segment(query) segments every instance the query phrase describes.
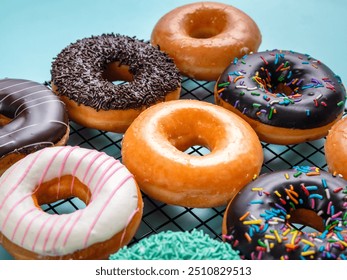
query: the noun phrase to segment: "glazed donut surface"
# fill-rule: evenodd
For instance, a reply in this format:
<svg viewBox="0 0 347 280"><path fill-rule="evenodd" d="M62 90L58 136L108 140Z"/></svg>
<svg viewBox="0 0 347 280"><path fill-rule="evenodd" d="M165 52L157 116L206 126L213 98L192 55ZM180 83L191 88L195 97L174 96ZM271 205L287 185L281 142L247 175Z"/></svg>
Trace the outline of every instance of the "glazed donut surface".
<svg viewBox="0 0 347 280"><path fill-rule="evenodd" d="M151 41L152 45L157 45L171 56L182 74L191 78L210 81L217 80L218 77L234 58L239 58L246 54L257 50L261 42L261 35L258 27L254 21L246 14L233 6L215 2L198 2L179 7L169 12L159 19L152 32Z"/></svg>
<svg viewBox="0 0 347 280"><path fill-rule="evenodd" d="M55 147L43 149L29 155L9 168L0 179L0 228L2 244L8 252L18 259L96 259L107 258L109 254L114 252L131 240L140 222L142 214L142 199L132 175L120 162L100 152L77 147ZM40 205L75 196L85 202L86 207L68 214L52 214L42 211Z"/></svg>
<svg viewBox="0 0 347 280"><path fill-rule="evenodd" d="M94 36L76 41L62 50L52 63L52 88L62 99L67 105L70 118L76 122L87 127L116 132L123 132L142 110L156 103L179 98L181 77L171 58L148 43L126 36L110 34L104 34L99 36ZM115 84L111 82L120 80L128 83Z"/></svg>
<svg viewBox="0 0 347 280"><path fill-rule="evenodd" d="M347 167L346 169L347 163L347 118L343 118L336 123L330 130L326 139L325 146L325 156L329 171L333 173L342 174L344 178L347 178Z"/></svg>
<svg viewBox="0 0 347 280"><path fill-rule="evenodd" d="M187 100L179 100L158 104L149 108L138 117L125 133L122 145L122 154L123 162L134 176L141 189L150 196L165 203L190 207L209 207L226 205L232 195L259 174L263 159L262 148L256 135L249 125L236 115L218 106L201 101ZM202 157L189 155L183 152L193 145L200 145L208 148L212 152Z"/></svg>
<svg viewBox="0 0 347 280"><path fill-rule="evenodd" d="M223 239L232 245L235 250L239 250L242 258L249 259L347 259L347 245L347 224L346 220L347 214L346 191L347 181L339 177L313 167L302 166L295 169L270 173L262 175L242 189L230 202L224 214L223 227ZM308 226L315 230L305 232L300 230L299 225Z"/></svg>
<svg viewBox="0 0 347 280"><path fill-rule="evenodd" d="M58 146L66 144L69 134L69 127L68 118L64 103L48 88L42 84L27 80L6 78L0 80L0 175L15 162L26 155L36 151L45 147L54 146Z"/></svg>
<svg viewBox="0 0 347 280"><path fill-rule="evenodd" d="M321 62L306 54L302 54L291 51L274 50L256 53L246 56L227 67L216 83L215 92L215 102L220 105L238 114L250 123L262 141L277 144L294 144L317 139L327 135L329 128L342 116L345 104L346 92L340 78Z"/></svg>

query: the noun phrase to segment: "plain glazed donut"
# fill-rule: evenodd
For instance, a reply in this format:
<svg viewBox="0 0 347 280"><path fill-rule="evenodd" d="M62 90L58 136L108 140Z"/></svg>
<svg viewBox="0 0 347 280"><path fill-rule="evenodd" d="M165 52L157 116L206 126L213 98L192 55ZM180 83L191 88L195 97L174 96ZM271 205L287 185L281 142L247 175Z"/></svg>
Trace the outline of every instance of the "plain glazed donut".
<svg viewBox="0 0 347 280"><path fill-rule="evenodd" d="M200 101L188 100L179 100L159 104L145 110L133 123L125 133L122 144L122 156L123 162L134 176L141 189L152 198L170 204L191 207L211 207L225 205L235 193L259 174L263 159L262 147L255 133L247 123L234 114L215 105ZM183 151L194 145L200 145L208 148L212 152L202 157L189 155Z"/></svg>
<svg viewBox="0 0 347 280"><path fill-rule="evenodd" d="M247 14L232 6L220 3L210 2L198 2L179 7L165 14L156 24L152 32L151 39L151 43L158 46L171 56L182 74L191 78L209 81L215 81L227 66L236 58L240 58L246 54L257 51L261 41L261 35L258 26Z"/></svg>
<svg viewBox="0 0 347 280"><path fill-rule="evenodd" d="M346 199L347 181L315 167L301 166L291 170L270 173L262 175L242 189L230 202L225 212L223 222L223 237L225 241L231 244L234 249L239 250L242 258L251 259L347 259L347 204ZM304 232L298 225L311 227L311 231ZM318 230L315 233L312 229Z"/></svg>
<svg viewBox="0 0 347 280"><path fill-rule="evenodd" d="M68 116L63 102L48 88L42 84L27 80L19 79L8 79L0 79L0 175L8 168L17 161L29 154L45 147L65 145L69 137L69 129Z"/></svg>
<svg viewBox="0 0 347 280"><path fill-rule="evenodd" d="M43 149L29 155L10 167L0 179L0 239L4 248L17 259L106 259L111 254L130 241L136 231L142 217L142 198L136 183L129 172L120 162L105 154L97 151L76 147L54 147ZM40 205L57 201L71 197L77 197L86 203L86 207L69 214L50 214L41 210Z"/></svg>
<svg viewBox="0 0 347 280"><path fill-rule="evenodd" d="M345 178L347 178L347 118L343 118L336 123L331 129L328 134L326 138L325 147L325 156L329 171L334 174L341 174Z"/></svg>
<svg viewBox="0 0 347 280"><path fill-rule="evenodd" d="M227 67L217 82L215 88L215 103L224 107L243 117L253 128L257 133L261 141L276 144L295 144L318 139L327 135L329 129L337 120L341 118L344 110L346 92L340 78L331 71L326 65L306 54L302 54L291 51L272 50L264 52L254 53L234 62Z"/></svg>
<svg viewBox="0 0 347 280"><path fill-rule="evenodd" d="M110 256L110 260L240 260L240 258L237 251L233 250L229 245L218 240L213 239L201 230L199 231L194 229L190 232L180 232L166 231L155 234L143 239L129 247L125 246L115 253Z"/></svg>
<svg viewBox="0 0 347 280"><path fill-rule="evenodd" d="M61 51L52 63L52 89L66 103L70 119L86 127L121 133L125 131L130 124L142 110L156 103L179 98L181 78L177 69L172 60L164 53L149 44L139 40L125 36L110 34L81 39L68 46ZM111 82L120 80L128 82L116 85Z"/></svg>

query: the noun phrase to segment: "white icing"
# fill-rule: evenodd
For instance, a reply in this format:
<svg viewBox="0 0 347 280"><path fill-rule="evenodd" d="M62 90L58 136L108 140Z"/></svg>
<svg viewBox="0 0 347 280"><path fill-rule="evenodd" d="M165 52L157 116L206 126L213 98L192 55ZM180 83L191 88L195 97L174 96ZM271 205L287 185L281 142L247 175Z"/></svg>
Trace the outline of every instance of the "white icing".
<svg viewBox="0 0 347 280"><path fill-rule="evenodd" d="M122 232L138 209L137 187L132 175L120 162L105 154L97 151L76 147L53 147L41 150L29 155L9 168L0 179L0 230L4 236L16 244L40 255L56 256L69 254L92 245L109 239L117 233ZM32 194L41 181L45 182L66 175L73 175L89 188L92 194L90 203L84 208L69 214L49 214L36 207L32 198Z"/></svg>

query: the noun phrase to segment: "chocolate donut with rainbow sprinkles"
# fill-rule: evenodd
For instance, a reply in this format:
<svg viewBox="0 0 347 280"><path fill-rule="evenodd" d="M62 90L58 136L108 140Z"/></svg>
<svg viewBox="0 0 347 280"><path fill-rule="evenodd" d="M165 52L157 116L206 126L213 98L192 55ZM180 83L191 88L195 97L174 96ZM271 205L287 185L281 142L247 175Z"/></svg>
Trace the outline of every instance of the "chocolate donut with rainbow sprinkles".
<svg viewBox="0 0 347 280"><path fill-rule="evenodd" d="M225 212L223 222L223 241L230 243L233 248L240 251L240 255L245 259L265 259L269 260L278 259L320 259L324 260L347 259L347 181L340 175L334 175L315 167L299 166L291 170L279 171L262 175L242 189L230 202Z"/></svg>
<svg viewBox="0 0 347 280"><path fill-rule="evenodd" d="M236 58L225 70L218 80L215 87L215 103L234 112L246 120L256 131L261 141L276 144L295 144L318 139L327 135L328 131L334 123L342 117L345 105L346 91L339 76L320 61L307 54L303 54L292 51L273 50L249 54L238 60Z"/></svg>

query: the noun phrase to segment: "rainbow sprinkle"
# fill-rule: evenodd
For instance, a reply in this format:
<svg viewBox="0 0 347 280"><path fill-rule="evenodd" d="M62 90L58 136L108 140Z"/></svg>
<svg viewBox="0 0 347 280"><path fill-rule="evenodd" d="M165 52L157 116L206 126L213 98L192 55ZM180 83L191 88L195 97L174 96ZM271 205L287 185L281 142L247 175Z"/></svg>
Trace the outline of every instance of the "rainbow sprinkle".
<svg viewBox="0 0 347 280"><path fill-rule="evenodd" d="M254 259L347 259L347 203L338 204L344 197L343 191L347 191L347 182L339 176L330 174L315 167L297 166L292 170L278 173L275 178L281 178L275 187L264 185L263 181L256 180L249 184L239 196L251 191L253 195L248 204L247 210L239 217L239 221L228 221L228 235L233 238L227 241L232 244L234 248L240 250L241 258ZM311 230L304 232L294 223L298 217L294 213L300 209L316 213L315 223L307 219L301 213L298 225L305 223L301 226L311 226ZM236 209L245 203L237 196L233 205ZM319 223L319 219L322 220L321 231L312 229L313 225ZM250 252L244 251L244 244L248 244L247 248L251 245L254 250ZM314 184L305 184L306 179ZM242 228L237 224L242 222ZM246 230L243 234L241 228ZM268 174L263 177L272 175Z"/></svg>

